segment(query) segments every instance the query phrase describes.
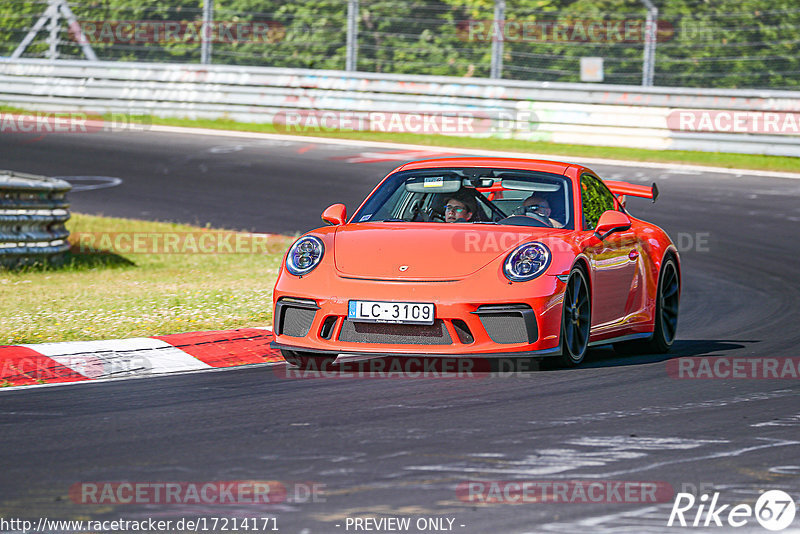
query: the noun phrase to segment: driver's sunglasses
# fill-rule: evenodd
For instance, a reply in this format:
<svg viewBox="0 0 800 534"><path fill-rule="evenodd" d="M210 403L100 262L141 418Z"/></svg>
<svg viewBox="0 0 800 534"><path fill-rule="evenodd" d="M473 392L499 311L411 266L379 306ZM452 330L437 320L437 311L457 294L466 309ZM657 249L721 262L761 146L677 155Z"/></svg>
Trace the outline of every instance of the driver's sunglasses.
<svg viewBox="0 0 800 534"><path fill-rule="evenodd" d="M445 206L445 211L448 212L462 213L467 210L466 209L462 207L452 206L449 205Z"/></svg>
<svg viewBox="0 0 800 534"><path fill-rule="evenodd" d="M541 210L549 209L549 207L544 205L532 205L530 206L526 206L523 208L525 212L537 212Z"/></svg>

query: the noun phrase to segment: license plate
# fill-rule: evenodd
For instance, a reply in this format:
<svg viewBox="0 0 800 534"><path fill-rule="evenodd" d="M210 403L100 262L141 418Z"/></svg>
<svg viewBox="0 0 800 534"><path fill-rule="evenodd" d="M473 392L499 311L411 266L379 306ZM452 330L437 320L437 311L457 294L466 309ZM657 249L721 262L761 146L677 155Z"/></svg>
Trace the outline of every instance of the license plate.
<svg viewBox="0 0 800 534"><path fill-rule="evenodd" d="M434 304L428 303L388 302L362 301L349 301L348 320L359 322L395 323L404 324L424 324L429 325L434 323Z"/></svg>

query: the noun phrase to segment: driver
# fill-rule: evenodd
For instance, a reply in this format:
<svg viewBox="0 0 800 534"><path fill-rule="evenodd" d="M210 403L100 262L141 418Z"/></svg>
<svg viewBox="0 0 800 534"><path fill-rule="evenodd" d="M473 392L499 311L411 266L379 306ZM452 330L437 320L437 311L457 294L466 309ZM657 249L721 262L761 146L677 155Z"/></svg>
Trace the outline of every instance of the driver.
<svg viewBox="0 0 800 534"><path fill-rule="evenodd" d="M445 211L445 222L449 223L458 222L470 222L477 209L477 205L474 199L467 195L457 193L447 199L444 209Z"/></svg>
<svg viewBox="0 0 800 534"><path fill-rule="evenodd" d="M525 199L520 209L519 209L522 215L534 214L547 220L555 228L562 228L564 225L555 219L550 218L551 210L549 202L545 199L534 194Z"/></svg>

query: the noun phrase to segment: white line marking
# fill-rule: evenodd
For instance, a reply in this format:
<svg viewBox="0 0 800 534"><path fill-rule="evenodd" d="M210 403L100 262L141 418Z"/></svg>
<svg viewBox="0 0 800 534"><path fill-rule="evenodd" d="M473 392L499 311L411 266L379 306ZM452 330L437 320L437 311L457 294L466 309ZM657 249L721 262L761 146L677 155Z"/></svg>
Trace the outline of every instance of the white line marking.
<svg viewBox="0 0 800 534"><path fill-rule="evenodd" d="M645 416L650 417L671 414L676 412L691 411L729 406L734 404L776 399L788 396L796 396L795 390L787 389L781 389L768 392L747 394L725 399L716 399L704 401L694 401L676 405L647 406L631 410L620 410L608 412L598 412L565 418L560 420L548 421L535 420L528 423L543 426L557 426L593 423L600 421L631 417Z"/></svg>
<svg viewBox="0 0 800 534"><path fill-rule="evenodd" d="M772 473L786 475L793 475L795 476L800 475L800 466L794 465L788 465L786 466L779 466L771 467L768 471Z"/></svg>
<svg viewBox="0 0 800 534"><path fill-rule="evenodd" d="M645 471L664 466L674 464L727 457L739 456L746 453L772 447L795 446L800 445L799 441L777 440L769 440L770 444L742 448L731 451L725 451L705 455L658 462L638 467L612 472L606 472L601 475L587 474L579 475L588 478L595 478L612 477ZM767 440L766 438L758 438L756 439Z"/></svg>
<svg viewBox="0 0 800 534"><path fill-rule="evenodd" d="M701 174L695 171L677 170L670 170L666 172L668 173L666 174L686 175L693 176L697 176Z"/></svg>
<svg viewBox="0 0 800 534"><path fill-rule="evenodd" d="M100 189L113 187L121 185L123 182L122 178L101 176L54 176L54 178L60 179L69 182L72 186L71 193L77 192ZM88 184L72 183L75 182L100 182L93 184Z"/></svg>
<svg viewBox="0 0 800 534"><path fill-rule="evenodd" d="M210 153L219 154L225 154L229 153L238 152L244 150L244 145L234 145L232 146L220 146L212 147L209 151Z"/></svg>
<svg viewBox="0 0 800 534"><path fill-rule="evenodd" d="M611 437L583 437L567 441L568 444L589 447L634 448L638 450L682 450L696 448L708 444L728 443L728 440L689 439L670 437L666 438L656 437L645 437L613 436Z"/></svg>
<svg viewBox="0 0 800 534"><path fill-rule="evenodd" d="M566 445L589 448L589 450L574 448L558 448L536 449L534 453L519 460L506 459L487 463L483 456L469 455L475 462L461 461L444 465L422 466L409 466L404 469L419 471L478 473L497 473L513 477L528 476L553 475L585 468L595 468L604 467L608 464L646 458L651 451L681 451L713 445L729 443L727 440L713 440L649 437L611 436L607 437L578 438L565 441Z"/></svg>
<svg viewBox="0 0 800 534"><path fill-rule="evenodd" d="M750 427L767 427L772 426L785 427L789 427L800 426L800 414L796 414L791 416L764 422L751 424Z"/></svg>

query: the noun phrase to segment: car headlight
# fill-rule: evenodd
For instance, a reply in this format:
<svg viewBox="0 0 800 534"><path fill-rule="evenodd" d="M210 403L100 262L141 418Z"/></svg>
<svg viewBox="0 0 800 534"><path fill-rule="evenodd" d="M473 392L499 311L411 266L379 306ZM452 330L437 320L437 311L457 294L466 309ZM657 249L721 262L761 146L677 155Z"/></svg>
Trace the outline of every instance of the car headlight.
<svg viewBox="0 0 800 534"><path fill-rule="evenodd" d="M322 242L319 238L312 236L304 236L297 240L290 248L287 254L286 261L286 267L289 272L296 276L302 276L313 270L320 262L324 253L324 246Z"/></svg>
<svg viewBox="0 0 800 534"><path fill-rule="evenodd" d="M504 274L509 280L519 282L532 280L544 272L550 264L551 258L550 250L544 244L537 242L529 242L518 247L507 256L504 265Z"/></svg>

